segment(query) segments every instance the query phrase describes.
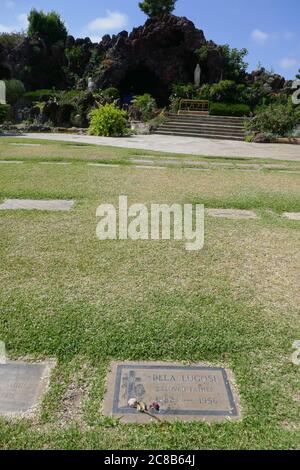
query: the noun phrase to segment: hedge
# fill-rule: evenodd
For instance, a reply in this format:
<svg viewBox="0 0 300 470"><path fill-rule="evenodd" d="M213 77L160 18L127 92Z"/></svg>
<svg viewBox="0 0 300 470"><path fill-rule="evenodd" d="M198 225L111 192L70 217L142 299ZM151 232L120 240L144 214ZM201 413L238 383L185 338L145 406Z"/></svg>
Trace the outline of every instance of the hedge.
<svg viewBox="0 0 300 470"><path fill-rule="evenodd" d="M5 120L8 114L9 106L4 104L1 104L0 102L0 124L2 124Z"/></svg>
<svg viewBox="0 0 300 470"><path fill-rule="evenodd" d="M227 116L238 117L249 116L251 111L251 109L248 105L244 104L237 104L217 103L210 103L210 113L211 115L220 116Z"/></svg>
<svg viewBox="0 0 300 470"><path fill-rule="evenodd" d="M48 101L50 98L54 98L56 96L57 92L58 91L47 89L42 89L40 90L32 91L24 93L24 98L32 102L44 101Z"/></svg>

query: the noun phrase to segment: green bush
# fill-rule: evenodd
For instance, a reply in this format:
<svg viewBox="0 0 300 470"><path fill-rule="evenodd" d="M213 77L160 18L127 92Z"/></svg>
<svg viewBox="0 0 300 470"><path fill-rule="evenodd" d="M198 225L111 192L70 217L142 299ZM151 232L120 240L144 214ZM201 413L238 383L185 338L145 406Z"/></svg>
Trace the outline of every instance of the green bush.
<svg viewBox="0 0 300 470"><path fill-rule="evenodd" d="M190 83L191 84L174 84L172 87L172 96L174 96L183 99L197 99L198 97L198 90L194 85Z"/></svg>
<svg viewBox="0 0 300 470"><path fill-rule="evenodd" d="M238 117L249 116L251 111L250 107L248 105L242 104L238 104L218 103L210 103L210 113L211 115L220 116L227 116Z"/></svg>
<svg viewBox="0 0 300 470"><path fill-rule="evenodd" d="M127 113L124 111L117 108L112 104L107 104L91 111L90 116L91 122L90 120L89 134L99 136L114 137L123 136L127 134Z"/></svg>
<svg viewBox="0 0 300 470"><path fill-rule="evenodd" d="M109 101L114 101L120 98L120 94L118 89L113 87L109 87L101 92L101 96L106 100Z"/></svg>
<svg viewBox="0 0 300 470"><path fill-rule="evenodd" d="M297 113L295 109L291 104L287 105L277 104L276 105L272 104L272 105L265 107L261 108L254 118L245 124L247 130L256 134L266 134L271 133L275 135L281 136L285 136L292 132L296 127L298 123L298 119Z"/></svg>
<svg viewBox="0 0 300 470"><path fill-rule="evenodd" d="M0 124L1 124L5 121L8 114L9 106L4 104L1 104L0 102Z"/></svg>
<svg viewBox="0 0 300 470"><path fill-rule="evenodd" d="M25 35L22 33L0 33L0 44L1 48L10 50L20 45L24 39Z"/></svg>
<svg viewBox="0 0 300 470"><path fill-rule="evenodd" d="M32 102L47 101L51 98L53 98L55 97L57 92L53 90L45 89L41 89L43 90L39 90L27 92L24 94L24 98L29 101Z"/></svg>
<svg viewBox="0 0 300 470"><path fill-rule="evenodd" d="M172 87L172 93L169 99L170 103L170 108L171 112L176 113L177 113L180 107L180 101L183 99L202 99L199 95L199 91L192 83L184 85L185 84L174 84ZM207 98L202 98L205 99Z"/></svg>
<svg viewBox="0 0 300 470"><path fill-rule="evenodd" d="M155 112L157 108L157 105L155 100L150 94L146 93L146 94L138 96L135 97L132 102L133 105L139 112L143 121L148 121L154 117L155 116Z"/></svg>
<svg viewBox="0 0 300 470"><path fill-rule="evenodd" d="M11 80L5 81L6 87L6 99L8 104L13 105L23 96L25 92L25 88L22 82L18 80L13 79Z"/></svg>
<svg viewBox="0 0 300 470"><path fill-rule="evenodd" d="M248 94L249 96L249 89L243 84L238 84L231 80L223 80L219 82L211 85L205 83L200 89L198 95L198 99L208 100L214 102L242 104L250 104Z"/></svg>
<svg viewBox="0 0 300 470"><path fill-rule="evenodd" d="M235 82L230 80L224 80L210 86L210 100L214 102L218 102L233 103L237 101L237 86Z"/></svg>

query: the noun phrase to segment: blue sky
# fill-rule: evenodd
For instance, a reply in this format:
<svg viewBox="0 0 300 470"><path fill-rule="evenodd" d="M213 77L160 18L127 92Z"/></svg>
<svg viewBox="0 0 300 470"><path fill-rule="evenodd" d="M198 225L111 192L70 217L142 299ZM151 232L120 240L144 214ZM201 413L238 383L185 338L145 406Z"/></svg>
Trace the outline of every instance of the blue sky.
<svg viewBox="0 0 300 470"><path fill-rule="evenodd" d="M259 63L289 78L294 78L296 72L300 67L300 4L299 0L222 0L178 0L175 14L188 17L204 32L207 39L211 39L220 44L229 43L231 47L241 48L246 47L249 51L248 62L252 71ZM139 9L137 0L8 0L0 0L0 32L26 29L26 16L32 7L45 10L55 10L59 12L67 24L70 34L78 37L89 36L96 40L106 33L112 34L125 29L130 30L135 26L142 24L146 18Z"/></svg>

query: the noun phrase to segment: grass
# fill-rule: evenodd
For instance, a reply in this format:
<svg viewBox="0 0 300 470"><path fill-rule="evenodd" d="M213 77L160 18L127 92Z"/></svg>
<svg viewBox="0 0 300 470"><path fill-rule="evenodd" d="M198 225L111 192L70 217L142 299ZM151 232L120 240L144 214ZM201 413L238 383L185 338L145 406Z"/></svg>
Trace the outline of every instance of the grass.
<svg viewBox="0 0 300 470"><path fill-rule="evenodd" d="M31 420L10 421L0 418L0 449L300 449L299 407L299 368L291 363L292 343L300 337L299 241L300 237L299 223L280 219L280 211L300 211L300 174L273 172L245 173L224 169L201 172L178 168L143 171L129 166L128 160L136 151L88 146L77 148L59 143L39 147L25 148L0 144L0 159L27 160L25 165L0 165L0 198L50 198L77 199L76 207L71 213L18 212L0 211L0 338L5 341L11 358L27 357L32 359L57 358L57 365L39 415ZM101 404L108 365L112 359L206 362L231 368L235 375L243 412L243 421L218 424L193 423L151 424L146 426L124 425L119 421L101 416ZM130 202L203 202L209 207L231 207L256 210L261 217L255 220L206 219L206 243L202 252L186 253L183 242L99 242L95 235L97 206L103 202L117 203L119 194L127 194ZM128 163L118 168L89 167L85 162L93 159ZM37 164L37 160L49 160L53 158L76 163L68 166L46 166Z"/></svg>

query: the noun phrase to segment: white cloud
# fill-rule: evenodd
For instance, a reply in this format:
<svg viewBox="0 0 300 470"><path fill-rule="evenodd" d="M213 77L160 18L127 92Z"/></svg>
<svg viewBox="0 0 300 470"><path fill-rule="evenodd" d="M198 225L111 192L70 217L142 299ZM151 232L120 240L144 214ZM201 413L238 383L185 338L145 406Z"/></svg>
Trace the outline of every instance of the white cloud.
<svg viewBox="0 0 300 470"><path fill-rule="evenodd" d="M299 66L299 61L293 58L289 58L287 57L280 60L279 65L284 69L290 69L296 67L298 64Z"/></svg>
<svg viewBox="0 0 300 470"><path fill-rule="evenodd" d="M14 31L14 27L8 26L7 26L0 24L0 33L12 33Z"/></svg>
<svg viewBox="0 0 300 470"><path fill-rule="evenodd" d="M106 10L106 16L96 18L88 24L87 28L89 32L97 33L97 37L108 32L112 31L119 30L127 26L128 22L128 18L126 14L121 13L117 11Z"/></svg>
<svg viewBox="0 0 300 470"><path fill-rule="evenodd" d="M19 15L18 15L17 19L19 24L21 25L23 29L27 29L28 27L28 14L24 13Z"/></svg>
<svg viewBox="0 0 300 470"><path fill-rule="evenodd" d="M291 31L280 32L270 33L266 32L259 29L256 29L252 31L251 36L252 40L258 44L262 45L266 44L269 40L290 40L295 38L297 36Z"/></svg>
<svg viewBox="0 0 300 470"><path fill-rule="evenodd" d="M13 25L4 25L0 24L0 33L10 33L19 31L27 29L28 25L28 15L25 13L21 14L19 14L16 18L16 23Z"/></svg>
<svg viewBox="0 0 300 470"><path fill-rule="evenodd" d="M252 31L251 36L254 41L260 44L264 44L266 43L270 36L269 34L265 32L258 29L256 29Z"/></svg>

